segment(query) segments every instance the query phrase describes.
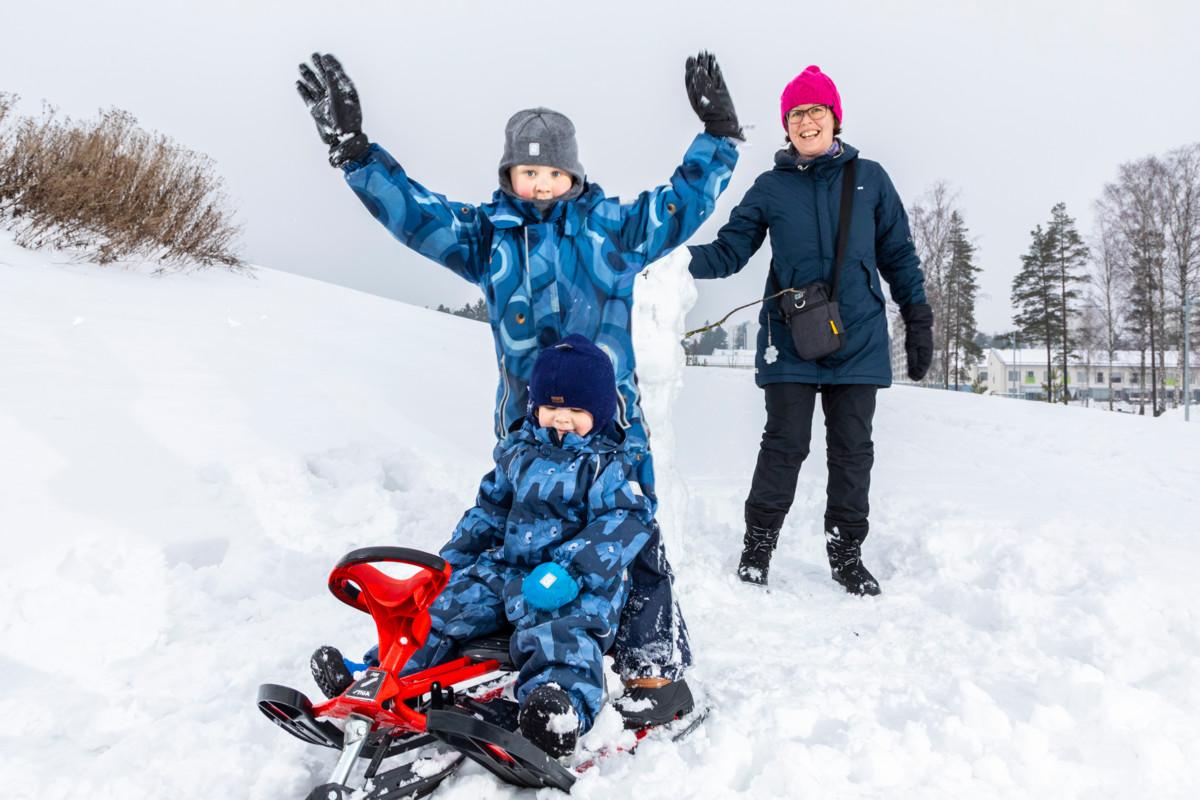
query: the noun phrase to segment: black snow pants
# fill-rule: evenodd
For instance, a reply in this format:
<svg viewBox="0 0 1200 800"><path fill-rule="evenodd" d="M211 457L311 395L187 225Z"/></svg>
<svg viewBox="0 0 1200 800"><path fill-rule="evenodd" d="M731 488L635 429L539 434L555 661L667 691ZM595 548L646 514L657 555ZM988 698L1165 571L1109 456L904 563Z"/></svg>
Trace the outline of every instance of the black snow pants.
<svg viewBox="0 0 1200 800"><path fill-rule="evenodd" d="M825 420L828 475L824 530L829 531L836 527L852 541L863 542L868 530L870 475L874 458L871 436L878 386L855 384L820 386L796 383L774 383L764 386L767 418L750 492L745 504L745 517L748 524L773 530L780 528L793 502L800 468L809 453L816 396L820 393Z"/></svg>

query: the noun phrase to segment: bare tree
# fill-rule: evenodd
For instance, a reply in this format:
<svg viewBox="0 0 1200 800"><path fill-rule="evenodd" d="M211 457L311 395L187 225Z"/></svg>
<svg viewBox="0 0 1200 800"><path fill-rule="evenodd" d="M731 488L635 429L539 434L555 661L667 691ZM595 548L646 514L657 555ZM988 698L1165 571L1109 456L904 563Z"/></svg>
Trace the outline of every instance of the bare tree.
<svg viewBox="0 0 1200 800"><path fill-rule="evenodd" d="M1157 416L1162 410L1159 404L1159 379L1165 365L1166 338L1164 328L1166 261L1164 169L1160 160L1150 157L1119 166L1117 182L1105 185L1101 202L1107 210L1107 217L1128 256L1125 265L1128 270L1124 288L1127 304L1126 322L1133 339L1149 348L1151 376L1150 387L1153 412ZM1146 385L1144 376L1139 386L1144 394Z"/></svg>
<svg viewBox="0 0 1200 800"><path fill-rule="evenodd" d="M1105 333L1105 326L1103 313L1092 297L1081 305L1076 319L1074 337L1081 351L1086 379L1086 384L1089 388L1088 393L1085 397L1085 404L1091 406L1091 394L1092 372L1095 361L1095 356L1105 351L1107 345ZM1110 380L1110 409L1111 407L1111 378Z"/></svg>
<svg viewBox="0 0 1200 800"><path fill-rule="evenodd" d="M749 330L751 321L747 320L736 326L734 330L734 349L750 349L750 337Z"/></svg>
<svg viewBox="0 0 1200 800"><path fill-rule="evenodd" d="M946 181L937 181L923 194L909 210L910 226L915 246L924 271L926 296L933 312L935 361L931 372L947 387L949 382L951 335L945 320L949 320L948 307L951 298L950 273L952 224L951 217L957 207L957 193L953 192Z"/></svg>
<svg viewBox="0 0 1200 800"><path fill-rule="evenodd" d="M1176 346L1182 351L1184 321L1184 299L1194 293L1200 274L1200 142L1170 151L1164 159L1164 210L1166 225L1167 259L1171 293L1174 301L1172 311L1177 311ZM1182 365L1186 369L1191 365Z"/></svg>
<svg viewBox="0 0 1200 800"><path fill-rule="evenodd" d="M1102 326L1104 347L1107 353L1109 367L1107 374L1109 410L1113 409L1114 384L1111 366L1115 362L1119 333L1124 323L1123 314L1123 275L1127 273L1125 253L1122 249L1123 242L1111 217L1116 212L1099 201L1096 205L1096 232L1092 240L1092 267L1090 276L1092 288L1092 305L1097 309Z"/></svg>

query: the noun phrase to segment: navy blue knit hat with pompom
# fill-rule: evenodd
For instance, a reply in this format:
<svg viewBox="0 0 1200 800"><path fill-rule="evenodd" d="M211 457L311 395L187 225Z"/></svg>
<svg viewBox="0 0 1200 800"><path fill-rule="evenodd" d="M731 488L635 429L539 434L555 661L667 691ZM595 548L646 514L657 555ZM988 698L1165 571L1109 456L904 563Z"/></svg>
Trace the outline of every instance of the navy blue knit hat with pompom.
<svg viewBox="0 0 1200 800"><path fill-rule="evenodd" d="M541 351L536 359L529 385L529 398L528 413L534 415L537 408L543 405L584 409L593 416L594 430L602 430L614 417L618 405L613 362L603 351L585 337L574 333Z"/></svg>

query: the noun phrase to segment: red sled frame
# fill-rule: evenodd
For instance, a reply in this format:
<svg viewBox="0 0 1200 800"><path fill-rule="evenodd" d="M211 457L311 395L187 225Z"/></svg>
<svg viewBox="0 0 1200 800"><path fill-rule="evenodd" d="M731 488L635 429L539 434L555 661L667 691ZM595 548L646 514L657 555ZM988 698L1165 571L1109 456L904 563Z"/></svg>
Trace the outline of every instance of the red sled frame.
<svg viewBox="0 0 1200 800"><path fill-rule="evenodd" d="M448 582L452 569L443 559L417 550L395 547L373 547L356 550L343 557L331 572L328 583L330 591L342 602L370 615L376 623L379 646L379 666L369 668L366 675L339 696L314 707L313 716L336 719L357 715L370 719L378 726L396 728L398 733L427 731L426 715L414 710L406 701L417 699L443 686L452 686L496 671L500 666L497 660L477 661L464 657L401 678L399 673L414 653L424 645L430 629L429 608ZM380 562L399 563L419 567L419 571L404 579L393 578L371 565Z"/></svg>
<svg viewBox="0 0 1200 800"><path fill-rule="evenodd" d="M310 798L326 790L344 790L358 757L373 758L367 773L371 777L384 757L439 739L487 768L507 783L534 788L553 786L568 792L575 779L571 772L509 728L472 716L471 709L456 705L454 687L484 682L490 673L502 673L504 665L496 658L463 657L401 678L400 673L413 654L424 645L431 627L429 609L446 585L453 570L442 558L418 550L398 547L369 547L348 552L333 569L327 582L330 590L341 602L370 615L377 625L380 662L336 697L314 706L303 694L287 687L267 683L259 688L258 707L269 719L304 741L342 750L330 782L316 788ZM393 577L371 565L381 563L401 563L418 569L404 578ZM459 765L455 764L423 782L418 796L424 796ZM465 701L478 710L502 692L503 687ZM345 720L341 731L329 719ZM367 745L373 733L377 744ZM405 795L411 787L403 783Z"/></svg>

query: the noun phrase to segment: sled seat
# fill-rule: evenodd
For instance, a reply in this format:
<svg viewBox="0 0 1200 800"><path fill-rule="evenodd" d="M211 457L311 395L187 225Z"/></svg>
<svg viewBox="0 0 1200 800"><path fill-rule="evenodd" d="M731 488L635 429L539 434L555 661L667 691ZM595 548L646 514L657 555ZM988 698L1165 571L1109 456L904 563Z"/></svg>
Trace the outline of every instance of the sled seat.
<svg viewBox="0 0 1200 800"><path fill-rule="evenodd" d="M462 655L476 662L490 660L498 661L500 669L514 670L518 667L511 659L509 647L512 630L510 630L473 639L466 643L461 650Z"/></svg>

